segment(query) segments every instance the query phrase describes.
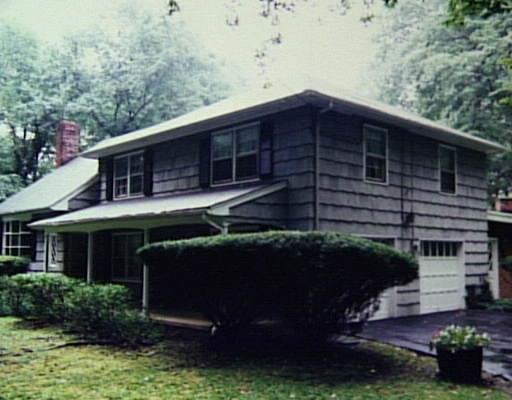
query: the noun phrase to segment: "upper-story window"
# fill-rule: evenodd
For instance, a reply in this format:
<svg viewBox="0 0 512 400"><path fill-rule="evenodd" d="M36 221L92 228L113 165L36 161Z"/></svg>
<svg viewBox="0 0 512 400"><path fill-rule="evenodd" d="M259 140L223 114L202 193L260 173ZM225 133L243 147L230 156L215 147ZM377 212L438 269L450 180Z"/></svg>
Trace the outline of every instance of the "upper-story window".
<svg viewBox="0 0 512 400"><path fill-rule="evenodd" d="M455 148L447 146L441 145L439 147L439 159L440 181L440 190L442 193L455 194L456 192L456 152Z"/></svg>
<svg viewBox="0 0 512 400"><path fill-rule="evenodd" d="M215 133L212 135L211 158L211 184L219 184L254 179L258 177L259 149L259 124L253 124Z"/></svg>
<svg viewBox="0 0 512 400"><path fill-rule="evenodd" d="M114 180L113 184L114 188L114 197L116 199L142 195L143 193L144 165L144 158L142 152L138 152L120 156L114 158Z"/></svg>
<svg viewBox="0 0 512 400"><path fill-rule="evenodd" d="M363 133L364 135L364 172L365 180L370 182L387 183L388 177L388 137L387 130L369 125L364 125Z"/></svg>
<svg viewBox="0 0 512 400"><path fill-rule="evenodd" d="M30 257L32 256L32 234L28 229L25 222L19 221L4 221L3 244L3 254L6 255Z"/></svg>

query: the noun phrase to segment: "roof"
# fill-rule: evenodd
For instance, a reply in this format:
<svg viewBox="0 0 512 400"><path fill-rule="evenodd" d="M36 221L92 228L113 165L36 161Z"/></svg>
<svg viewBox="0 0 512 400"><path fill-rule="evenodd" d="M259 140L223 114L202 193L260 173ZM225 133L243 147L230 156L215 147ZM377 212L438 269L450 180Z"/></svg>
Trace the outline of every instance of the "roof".
<svg viewBox="0 0 512 400"><path fill-rule="evenodd" d="M77 157L64 165L56 169L30 185L8 198L0 204L0 215L49 210L52 211L67 211L69 198L84 189L97 178L98 170L98 161L81 157Z"/></svg>
<svg viewBox="0 0 512 400"><path fill-rule="evenodd" d="M496 222L501 223L512 224L512 213L511 213L489 210L487 213L487 220L490 222Z"/></svg>
<svg viewBox="0 0 512 400"><path fill-rule="evenodd" d="M180 215L198 214L207 212L211 215L219 216L226 215L229 208L282 189L287 185L283 182L277 184L241 188L219 189L162 197L140 198L114 201L68 213L52 218L38 221L28 225L33 228L46 228L90 224L116 220L132 220L136 218L158 218Z"/></svg>
<svg viewBox="0 0 512 400"><path fill-rule="evenodd" d="M488 153L503 151L504 147L498 144L443 125L394 107L375 101L366 99L339 89L329 84L309 81L295 86L276 86L269 89L254 90L213 104L168 121L123 135L107 139L84 152L83 156L96 158L130 150L207 130L216 129L237 122L304 105L313 105L321 107L329 107L334 110L366 116L376 121L400 125L415 133L449 143Z"/></svg>

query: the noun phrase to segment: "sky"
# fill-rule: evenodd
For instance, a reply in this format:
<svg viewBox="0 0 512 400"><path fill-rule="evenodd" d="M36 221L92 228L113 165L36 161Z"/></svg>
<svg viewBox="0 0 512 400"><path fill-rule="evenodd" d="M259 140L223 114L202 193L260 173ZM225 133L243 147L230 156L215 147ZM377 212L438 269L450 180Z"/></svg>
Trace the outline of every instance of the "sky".
<svg viewBox="0 0 512 400"><path fill-rule="evenodd" d="M280 83L293 82L305 75L331 82L340 87L369 94L364 77L376 49L372 37L378 28L378 20L366 26L360 19L364 12L358 0L353 0L354 7L342 16L330 9L335 0L310 0L300 5L301 9L294 13L282 13L278 25L274 26L271 20L258 16L258 0L180 0L181 11L171 17L181 20L202 45L224 62L227 74L233 77L236 82L242 83L241 88L260 87L266 83ZM0 19L30 31L41 41L57 44L65 35L100 26L112 27L112 32L121 27L111 15L122 0L0 0ZM256 62L255 55L267 39L279 32L282 36L282 44L271 46L265 61L264 73ZM158 15L166 16L168 0L127 0ZM239 23L237 27L226 25L226 17L239 16Z"/></svg>

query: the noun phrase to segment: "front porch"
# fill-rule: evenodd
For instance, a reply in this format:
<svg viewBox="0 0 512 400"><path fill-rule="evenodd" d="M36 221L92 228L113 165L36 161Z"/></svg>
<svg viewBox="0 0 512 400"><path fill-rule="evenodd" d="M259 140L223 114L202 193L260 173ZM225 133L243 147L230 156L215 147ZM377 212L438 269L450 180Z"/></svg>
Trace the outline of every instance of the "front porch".
<svg viewBox="0 0 512 400"><path fill-rule="evenodd" d="M58 234L63 239L64 247L63 272L67 275L90 282L113 283L125 285L133 291L138 304L148 316L154 311L154 318L186 324L185 316L170 315L169 310L186 308L186 304L180 304L180 300L165 291L165 277L152 276L147 266L143 265L136 253L139 248L148 244L161 241L183 239L235 232L254 232L272 229L282 229L284 225L284 218L280 218L282 201L276 205L278 212L270 212L265 208L269 208L268 202L261 206L251 204L254 200L284 192L285 184L279 183L268 186L220 190L160 198L126 200L106 203L50 219L36 222L31 227L44 230L48 234Z"/></svg>

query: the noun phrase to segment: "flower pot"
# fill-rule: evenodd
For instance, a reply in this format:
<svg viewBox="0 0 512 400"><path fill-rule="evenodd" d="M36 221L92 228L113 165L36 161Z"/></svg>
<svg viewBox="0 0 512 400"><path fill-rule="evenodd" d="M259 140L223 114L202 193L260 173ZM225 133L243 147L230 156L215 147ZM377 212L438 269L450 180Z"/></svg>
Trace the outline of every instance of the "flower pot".
<svg viewBox="0 0 512 400"><path fill-rule="evenodd" d="M458 382L471 383L476 383L481 380L483 353L483 347L476 347L472 349L451 351L440 347L436 349L440 377L446 379Z"/></svg>

